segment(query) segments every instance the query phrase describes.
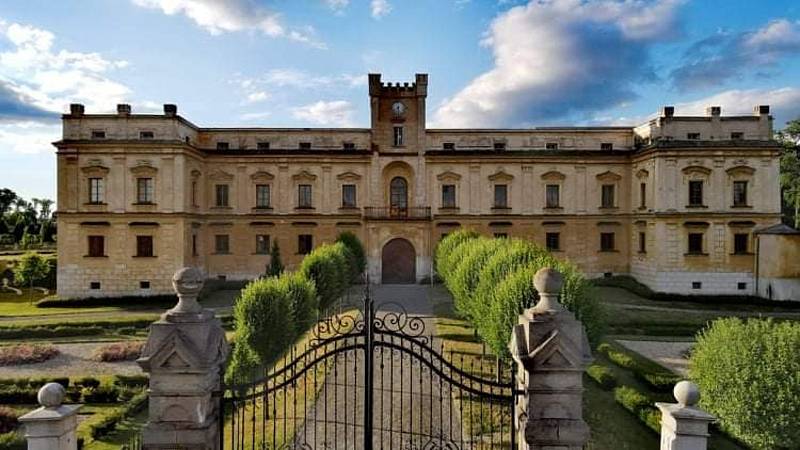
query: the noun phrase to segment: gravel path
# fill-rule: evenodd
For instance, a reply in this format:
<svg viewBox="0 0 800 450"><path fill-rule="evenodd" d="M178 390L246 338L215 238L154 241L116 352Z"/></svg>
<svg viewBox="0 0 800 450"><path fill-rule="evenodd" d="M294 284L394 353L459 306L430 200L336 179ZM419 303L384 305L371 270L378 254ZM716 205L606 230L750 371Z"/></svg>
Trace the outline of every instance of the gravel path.
<svg viewBox="0 0 800 450"><path fill-rule="evenodd" d="M129 361L109 363L96 361L91 358L96 348L110 344L110 342L97 343L54 344L61 353L57 356L47 361L41 363L10 366L0 366L0 378L33 377L79 376L113 375L117 374L128 375L137 375L143 373L135 361Z"/></svg>
<svg viewBox="0 0 800 450"><path fill-rule="evenodd" d="M688 358L685 356L687 352L695 344L692 342L676 342L646 341L616 340L622 345L629 349L638 353L645 357L682 376L688 376Z"/></svg>

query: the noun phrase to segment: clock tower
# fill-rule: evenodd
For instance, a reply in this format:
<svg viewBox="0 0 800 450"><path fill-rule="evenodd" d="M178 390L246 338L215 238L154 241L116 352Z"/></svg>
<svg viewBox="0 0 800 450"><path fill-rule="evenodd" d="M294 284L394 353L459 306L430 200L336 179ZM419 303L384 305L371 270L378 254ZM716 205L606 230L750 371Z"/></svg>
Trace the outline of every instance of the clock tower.
<svg viewBox="0 0 800 450"><path fill-rule="evenodd" d="M380 74L369 74L369 87L371 114L372 145L381 153L420 154L424 152L425 138L425 107L427 92L428 74L416 74L414 83L382 83Z"/></svg>

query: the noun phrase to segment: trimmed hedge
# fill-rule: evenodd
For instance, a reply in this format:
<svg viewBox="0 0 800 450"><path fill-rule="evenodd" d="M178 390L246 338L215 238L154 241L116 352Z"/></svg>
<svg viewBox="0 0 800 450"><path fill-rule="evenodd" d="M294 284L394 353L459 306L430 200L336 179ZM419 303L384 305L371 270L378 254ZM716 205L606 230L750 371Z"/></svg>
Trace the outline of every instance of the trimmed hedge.
<svg viewBox="0 0 800 450"><path fill-rule="evenodd" d="M619 366L632 371L637 378L645 383L652 389L657 392L671 392L674 386L682 378L658 364L618 345L605 342L601 344L597 347L597 351L605 356L614 363Z"/></svg>
<svg viewBox="0 0 800 450"><path fill-rule="evenodd" d="M616 401L654 431L659 433L661 426L661 414L654 406L654 401L646 395L631 387L627 386L621 386L614 389L614 397Z"/></svg>
<svg viewBox="0 0 800 450"><path fill-rule="evenodd" d="M355 270L352 266L353 260L346 246L342 242L330 245L323 245L315 249L303 259L298 271L301 275L314 283L319 299L319 308L324 309L330 306L343 295L350 283L351 277Z"/></svg>
<svg viewBox="0 0 800 450"><path fill-rule="evenodd" d="M364 248L361 242L355 234L351 232L342 232L337 236L336 243L340 242L349 250L349 254L352 259L352 267L354 271L353 276L353 281L360 281L360 276L365 272L367 264L366 253Z"/></svg>
<svg viewBox="0 0 800 450"><path fill-rule="evenodd" d="M587 369L587 375L601 387L606 390L610 390L617 386L618 381L612 370L605 366L598 364L592 364Z"/></svg>
<svg viewBox="0 0 800 450"><path fill-rule="evenodd" d="M117 408L103 415L101 419L93 423L89 427L89 435L94 439L98 439L115 430L120 421L135 415L139 412L147 405L148 399L148 395L145 390L133 396L123 407Z"/></svg>
<svg viewBox="0 0 800 450"><path fill-rule="evenodd" d="M24 437L20 432L16 431L12 432L0 434L0 450L27 450L27 443Z"/></svg>
<svg viewBox="0 0 800 450"><path fill-rule="evenodd" d="M800 323L787 321L780 322L769 319L749 319L728 318L717 320L699 336L690 358L689 376L699 385L701 394L700 405L719 418L721 429L756 449L781 449L800 448L800 428L798 424L800 413Z"/></svg>
<svg viewBox="0 0 800 450"><path fill-rule="evenodd" d="M519 313L537 300L538 296L533 285L533 276L540 268L551 267L560 271L565 278L560 301L582 321L591 342L596 342L603 333L603 320L601 306L595 299L587 295L587 282L576 266L568 262L559 260L543 249L528 241L516 239L493 239L480 236L474 231L462 229L447 236L437 246L435 263L438 272L453 297L456 311L475 326L477 333L496 355L505 358L509 357L508 345L512 328L517 322Z"/></svg>
<svg viewBox="0 0 800 450"><path fill-rule="evenodd" d="M63 299L56 297L47 297L35 303L35 306L39 308L81 308L111 306L134 308L156 308L171 307L175 305L178 299L176 295L154 295L152 296L131 296L109 297L95 297L68 299Z"/></svg>
<svg viewBox="0 0 800 450"><path fill-rule="evenodd" d="M48 360L56 356L60 353L56 347L48 344L16 344L18 345L4 346L0 347L0 366L28 364L40 363Z"/></svg>
<svg viewBox="0 0 800 450"><path fill-rule="evenodd" d="M39 338L43 339L59 337L93 336L102 335L112 331L121 331L122 328L133 328L142 330L146 330L154 320L150 319L135 319L133 320L78 322L67 324L56 323L33 325L14 325L0 326L0 340L7 339L18 339L23 338L28 339Z"/></svg>

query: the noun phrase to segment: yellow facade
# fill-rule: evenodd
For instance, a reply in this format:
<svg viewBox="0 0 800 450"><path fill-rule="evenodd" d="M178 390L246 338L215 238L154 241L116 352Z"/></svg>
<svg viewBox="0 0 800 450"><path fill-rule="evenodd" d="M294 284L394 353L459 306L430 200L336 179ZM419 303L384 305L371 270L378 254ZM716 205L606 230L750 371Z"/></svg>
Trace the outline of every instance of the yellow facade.
<svg viewBox="0 0 800 450"><path fill-rule="evenodd" d="M464 225L486 233L531 239L576 262L590 275L631 274L657 291L710 294L753 294L753 229L779 221L778 147L772 140L772 120L766 107L757 107L752 116L722 116L718 108L701 117L678 117L668 108L650 122L637 127L566 127L519 129L429 129L424 125L428 75L420 74L413 83L382 83L379 75L370 75L371 128L353 129L200 128L178 115L174 105L165 105L164 115L131 114L129 106L120 104L117 114L85 114L80 104L63 117L64 133L58 147L59 294L65 296L149 295L170 292L170 276L179 266L199 266L210 278L245 279L262 275L270 257L263 253L265 240L278 242L284 263L291 269L300 262L304 243L314 246L333 241L340 231L352 231L362 239L368 252L370 281L399 276L422 280L431 275L431 251L443 234ZM385 254L386 244L400 237L412 245L414 254ZM395 264L409 257L413 260L411 275Z"/></svg>

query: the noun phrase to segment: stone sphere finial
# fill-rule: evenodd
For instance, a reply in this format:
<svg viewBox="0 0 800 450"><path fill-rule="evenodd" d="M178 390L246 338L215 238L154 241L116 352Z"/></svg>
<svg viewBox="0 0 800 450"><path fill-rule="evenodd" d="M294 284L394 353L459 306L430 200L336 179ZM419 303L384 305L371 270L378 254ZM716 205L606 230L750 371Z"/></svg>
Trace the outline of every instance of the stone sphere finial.
<svg viewBox="0 0 800 450"><path fill-rule="evenodd" d="M540 294L551 295L557 295L560 291L563 285L563 277L561 273L552 268L542 268L535 273L533 282L536 289Z"/></svg>
<svg viewBox="0 0 800 450"><path fill-rule="evenodd" d="M197 297L203 288L204 280L203 272L193 267L185 267L176 271L172 278L172 283L179 299L178 304L167 313L170 314L181 314L186 313L193 314L201 312L202 308L197 301Z"/></svg>
<svg viewBox="0 0 800 450"><path fill-rule="evenodd" d="M698 385L692 382L684 380L679 382L674 386L673 393L675 398L681 406L692 406L696 405L700 398L700 391Z"/></svg>
<svg viewBox="0 0 800 450"><path fill-rule="evenodd" d="M50 408L61 406L66 394L64 387L58 383L50 382L41 387L38 392L37 399L40 405Z"/></svg>

